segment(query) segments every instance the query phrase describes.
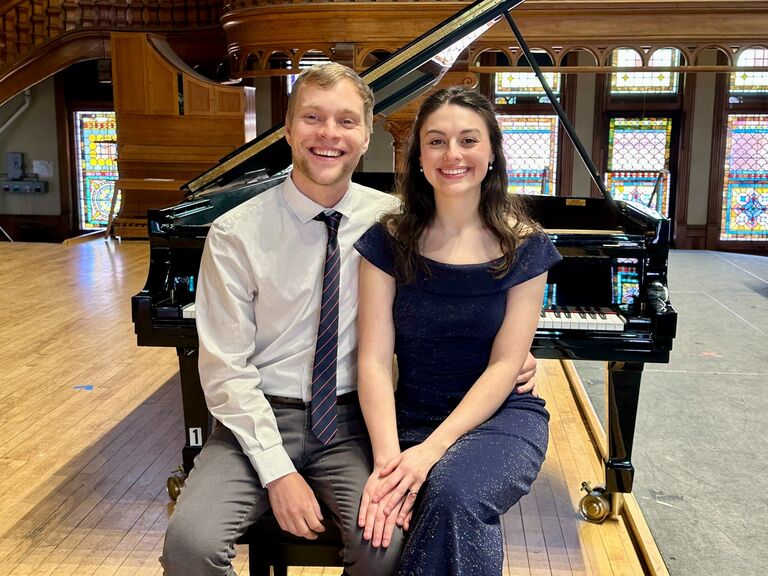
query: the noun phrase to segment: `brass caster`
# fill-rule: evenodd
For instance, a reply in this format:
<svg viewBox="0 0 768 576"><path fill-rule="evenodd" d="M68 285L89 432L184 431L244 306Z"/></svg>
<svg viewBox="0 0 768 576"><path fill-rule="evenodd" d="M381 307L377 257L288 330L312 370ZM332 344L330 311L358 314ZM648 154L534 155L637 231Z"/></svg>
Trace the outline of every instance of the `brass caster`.
<svg viewBox="0 0 768 576"><path fill-rule="evenodd" d="M609 514L611 509L609 497L606 493L606 488L603 486L597 486L593 489L589 481L584 481L581 486L581 490L587 493L580 501L579 506L579 511L582 517L586 520L593 523L602 523Z"/></svg>
<svg viewBox="0 0 768 576"><path fill-rule="evenodd" d="M169 497L174 501L176 501L180 494L185 482L186 476L184 473L182 468L180 467L168 478L166 484Z"/></svg>

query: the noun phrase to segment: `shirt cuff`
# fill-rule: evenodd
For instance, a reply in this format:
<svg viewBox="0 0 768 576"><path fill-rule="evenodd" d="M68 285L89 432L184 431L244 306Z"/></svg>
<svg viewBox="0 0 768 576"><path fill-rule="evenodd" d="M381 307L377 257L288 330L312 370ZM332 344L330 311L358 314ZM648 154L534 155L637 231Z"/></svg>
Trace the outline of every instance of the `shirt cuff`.
<svg viewBox="0 0 768 576"><path fill-rule="evenodd" d="M295 467L282 444L278 444L255 455L250 455L250 460L259 477L261 483L263 487L275 480L296 471Z"/></svg>

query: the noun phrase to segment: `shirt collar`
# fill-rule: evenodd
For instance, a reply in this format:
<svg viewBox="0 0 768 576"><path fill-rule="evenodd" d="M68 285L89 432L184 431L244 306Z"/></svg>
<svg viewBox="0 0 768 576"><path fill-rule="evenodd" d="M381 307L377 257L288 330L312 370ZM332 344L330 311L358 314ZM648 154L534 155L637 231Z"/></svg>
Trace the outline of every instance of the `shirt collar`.
<svg viewBox="0 0 768 576"><path fill-rule="evenodd" d="M310 221L318 214L323 211L332 210L339 212L344 216L349 217L354 205L354 194L349 193L352 187L352 183L347 191L338 203L334 207L327 208L317 203L302 193L296 186L289 174L283 183L283 195L289 207L301 223L306 223Z"/></svg>

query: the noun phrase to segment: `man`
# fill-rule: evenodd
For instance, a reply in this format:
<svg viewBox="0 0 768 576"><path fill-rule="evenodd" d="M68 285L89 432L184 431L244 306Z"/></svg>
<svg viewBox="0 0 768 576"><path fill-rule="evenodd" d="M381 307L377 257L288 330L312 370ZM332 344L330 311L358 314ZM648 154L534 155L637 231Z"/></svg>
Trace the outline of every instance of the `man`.
<svg viewBox="0 0 768 576"><path fill-rule="evenodd" d="M270 507L283 530L311 540L323 530L320 500L329 509L345 540L343 555L345 575L390 575L395 569L402 543L402 531L395 527L389 547L376 547L365 541L357 522L360 497L371 468L370 446L356 396L356 335L358 255L352 245L382 211L397 206L392 196L350 183L351 174L368 147L372 130L373 94L353 70L332 62L303 72L295 84L286 115L286 138L292 150L293 168L290 178L219 217L211 227L202 258L196 301L197 328L200 342L200 376L209 409L219 424L197 458L170 520L161 561L167 576L233 575L234 541Z"/></svg>

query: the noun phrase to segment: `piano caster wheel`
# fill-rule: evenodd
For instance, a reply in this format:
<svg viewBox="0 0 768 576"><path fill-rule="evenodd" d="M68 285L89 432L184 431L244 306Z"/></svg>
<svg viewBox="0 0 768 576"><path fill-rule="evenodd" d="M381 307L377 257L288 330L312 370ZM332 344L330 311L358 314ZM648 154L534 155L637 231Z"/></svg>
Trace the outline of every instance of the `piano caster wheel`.
<svg viewBox="0 0 768 576"><path fill-rule="evenodd" d="M588 493L580 500L579 507L580 513L585 520L597 524L602 523L609 514L611 509L609 496L606 493L606 488L603 486L597 486L593 489L590 482L586 481L582 483L581 490Z"/></svg>
<svg viewBox="0 0 768 576"><path fill-rule="evenodd" d="M166 484L169 497L175 502L179 496L184 485L186 477L181 466L168 478Z"/></svg>

